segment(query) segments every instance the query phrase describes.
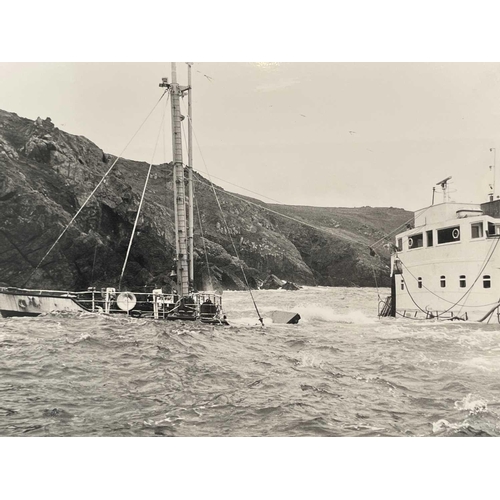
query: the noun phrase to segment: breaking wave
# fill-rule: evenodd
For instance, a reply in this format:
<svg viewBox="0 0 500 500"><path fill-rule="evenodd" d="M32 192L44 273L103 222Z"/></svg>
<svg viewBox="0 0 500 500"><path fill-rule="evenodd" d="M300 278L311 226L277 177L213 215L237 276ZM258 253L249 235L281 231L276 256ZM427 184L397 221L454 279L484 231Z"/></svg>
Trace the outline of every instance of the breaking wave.
<svg viewBox="0 0 500 500"><path fill-rule="evenodd" d="M344 313L340 313L333 308L317 305L305 305L301 307L297 305L296 309L300 309L301 318L306 322L312 322L314 321L321 322L355 324L373 324L378 322L377 317L370 317L360 310L352 310Z"/></svg>

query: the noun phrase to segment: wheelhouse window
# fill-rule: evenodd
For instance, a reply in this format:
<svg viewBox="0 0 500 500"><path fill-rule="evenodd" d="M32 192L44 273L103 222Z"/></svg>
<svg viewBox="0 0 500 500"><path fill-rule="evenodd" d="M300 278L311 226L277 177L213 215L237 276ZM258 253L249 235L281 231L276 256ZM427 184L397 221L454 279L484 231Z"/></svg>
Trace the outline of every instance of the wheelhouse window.
<svg viewBox="0 0 500 500"><path fill-rule="evenodd" d="M484 275L483 278L483 288L491 288L491 279L490 275Z"/></svg>
<svg viewBox="0 0 500 500"><path fill-rule="evenodd" d="M404 281L402 278L401 283L401 290L404 290Z"/></svg>
<svg viewBox="0 0 500 500"><path fill-rule="evenodd" d="M460 275L459 282L459 284L461 288L465 288L466 286L466 276L464 275Z"/></svg>
<svg viewBox="0 0 500 500"><path fill-rule="evenodd" d="M437 230L437 239L438 244L440 244L460 241L460 226L455 226L453 227L445 228Z"/></svg>
<svg viewBox="0 0 500 500"><path fill-rule="evenodd" d="M440 285L442 288L446 287L446 278L445 276L441 276L440 279Z"/></svg>
<svg viewBox="0 0 500 500"><path fill-rule="evenodd" d="M428 247L432 247L433 245L433 232L431 229L430 231L426 231L427 239L427 245Z"/></svg>
<svg viewBox="0 0 500 500"><path fill-rule="evenodd" d="M423 284L422 281L422 277L418 277L417 284L418 282L418 288L422 288Z"/></svg>
<svg viewBox="0 0 500 500"><path fill-rule="evenodd" d="M415 234L409 237L408 238L408 248L411 249L423 247L423 233L418 233L420 234Z"/></svg>
<svg viewBox="0 0 500 500"><path fill-rule="evenodd" d="M500 235L500 225L489 222L488 221L488 225L487 236L492 237L490 236Z"/></svg>
<svg viewBox="0 0 500 500"><path fill-rule="evenodd" d="M397 250L401 252L403 249L403 242L402 238L398 238L397 241Z"/></svg>
<svg viewBox="0 0 500 500"><path fill-rule="evenodd" d="M481 238L483 237L483 224L484 223L480 222L479 223L475 223L471 224L471 237L472 239Z"/></svg>

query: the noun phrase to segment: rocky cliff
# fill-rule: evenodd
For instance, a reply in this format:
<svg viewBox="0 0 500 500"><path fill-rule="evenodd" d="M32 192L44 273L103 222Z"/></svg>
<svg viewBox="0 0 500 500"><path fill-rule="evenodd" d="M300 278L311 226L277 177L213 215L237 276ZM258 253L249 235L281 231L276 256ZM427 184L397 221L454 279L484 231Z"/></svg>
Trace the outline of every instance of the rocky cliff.
<svg viewBox="0 0 500 500"><path fill-rule="evenodd" d="M55 127L49 118L34 121L0 110L0 283L5 285L62 289L84 289L90 286L117 286L148 168L146 163L120 159L94 196L39 268L34 272L40 261L84 202L115 159L84 137L71 135ZM315 285L370 286L388 284L387 266L389 257L387 249L378 246L376 256L370 256L368 246L410 218L411 214L401 209L389 208L325 208L272 205L217 189L222 214L207 180L195 173L195 189L203 236L197 219L195 233L195 270L197 288L208 288L211 280L215 288L242 289L244 285L241 267L245 270L251 286L255 286L270 273L299 284ZM122 287L170 286L169 276L175 254L172 169L170 164L154 165ZM236 257L232 240L241 260Z"/></svg>

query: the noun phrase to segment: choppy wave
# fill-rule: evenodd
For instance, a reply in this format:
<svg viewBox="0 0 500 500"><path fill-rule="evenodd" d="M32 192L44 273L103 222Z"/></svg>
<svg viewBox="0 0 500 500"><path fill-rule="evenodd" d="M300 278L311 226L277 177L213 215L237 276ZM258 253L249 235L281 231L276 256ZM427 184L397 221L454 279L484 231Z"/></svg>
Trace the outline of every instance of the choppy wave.
<svg viewBox="0 0 500 500"><path fill-rule="evenodd" d="M261 326L249 295L239 292L225 293L225 308L231 323L230 327L152 321L91 314L54 314L36 318L0 319L0 436L499 436L498 400L500 360L500 326L377 319L377 291L370 289L309 288L291 292L256 291L254 295L266 326ZM297 312L303 317L298 325L274 324L265 318L273 309Z"/></svg>
<svg viewBox="0 0 500 500"><path fill-rule="evenodd" d="M320 322L337 323L360 324L375 324L379 320L374 316L368 316L362 311L354 309L341 314L333 308L323 306L319 304L317 305L310 305L298 306L301 310L301 317L304 322L312 322L316 321Z"/></svg>

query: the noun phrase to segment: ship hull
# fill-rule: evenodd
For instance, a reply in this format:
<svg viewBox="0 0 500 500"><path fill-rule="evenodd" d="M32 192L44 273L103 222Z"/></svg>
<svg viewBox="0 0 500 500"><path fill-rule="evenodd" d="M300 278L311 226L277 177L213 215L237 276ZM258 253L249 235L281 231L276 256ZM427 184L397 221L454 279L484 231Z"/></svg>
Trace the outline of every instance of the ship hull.
<svg viewBox="0 0 500 500"><path fill-rule="evenodd" d="M55 292L47 292L32 290L27 291L13 290L0 290L0 314L4 317L33 317L54 312L62 312L75 313L88 311L89 310L76 302L73 297L68 294L64 296L63 292L59 293Z"/></svg>
<svg viewBox="0 0 500 500"><path fill-rule="evenodd" d="M499 322L500 292L500 219L489 214L487 207L469 204L446 203L426 208L416 213L413 227L395 237L398 250L392 257L393 286L391 291L393 310L393 316L415 319L433 319L494 322Z"/></svg>

